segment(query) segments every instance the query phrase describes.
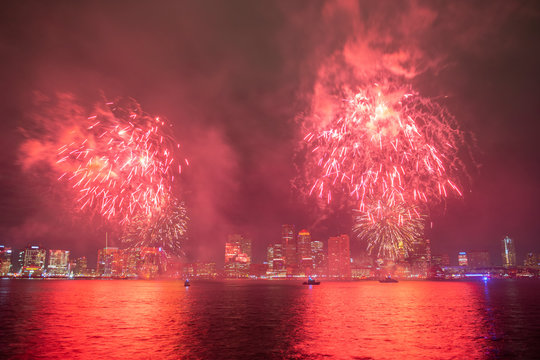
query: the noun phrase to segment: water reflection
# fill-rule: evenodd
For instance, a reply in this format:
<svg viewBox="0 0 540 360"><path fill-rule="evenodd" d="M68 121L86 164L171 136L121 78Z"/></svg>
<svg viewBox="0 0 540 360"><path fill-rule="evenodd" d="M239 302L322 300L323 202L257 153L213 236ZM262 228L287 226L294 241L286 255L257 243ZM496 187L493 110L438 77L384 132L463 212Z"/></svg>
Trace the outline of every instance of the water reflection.
<svg viewBox="0 0 540 360"><path fill-rule="evenodd" d="M403 282L396 284L383 284L372 282L367 282L360 285L353 283L324 283L317 293L310 292L306 295L309 299L306 320L308 335L305 341L297 345L298 351L311 357L322 358L330 355L336 358L352 358L350 357L383 359L390 358L457 358L480 359L486 357L486 350L492 345L488 342L483 314L477 310L482 307L484 294L478 283L449 283Z"/></svg>
<svg viewBox="0 0 540 360"><path fill-rule="evenodd" d="M2 333L0 340L0 357L27 358L158 359L276 359L291 358L360 359L431 358L448 359L527 358L538 350L537 338L540 334L540 311L535 304L540 286L536 282L528 284L509 282L401 282L397 284L381 284L377 282L324 282L318 286L304 286L295 282L264 282L236 281L194 284L189 288L184 287L182 281L21 281L0 282L0 322Z"/></svg>

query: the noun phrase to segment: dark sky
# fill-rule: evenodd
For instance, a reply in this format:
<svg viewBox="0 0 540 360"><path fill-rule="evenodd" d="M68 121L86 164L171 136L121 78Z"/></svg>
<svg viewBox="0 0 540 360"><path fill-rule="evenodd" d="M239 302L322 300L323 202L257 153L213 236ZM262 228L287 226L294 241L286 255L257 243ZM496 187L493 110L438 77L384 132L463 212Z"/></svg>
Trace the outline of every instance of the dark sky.
<svg viewBox="0 0 540 360"><path fill-rule="evenodd" d="M65 195L48 171L47 165L30 159L24 147L37 119L51 114L35 105L36 98L72 94L78 105L88 109L104 95L108 98L127 95L138 100L145 111L168 118L193 165L182 181L192 220L187 250L193 257L222 261L223 245L229 232L246 232L253 238L256 260L262 260L265 246L280 239L280 224L291 223L310 229L315 240L349 231L350 215L337 212L320 221L320 211L293 194L290 183L296 174L292 159L303 132L297 117L310 109L316 86L337 57L356 72L391 73L411 85L424 96L433 98L448 108L465 130L474 133L477 139L475 152L480 169L471 173L472 180L463 199L452 199L432 210L433 228L428 231L435 253L447 252L454 258L460 250L490 250L493 260L499 261L499 242L506 234L515 239L518 253L540 252L538 210L540 201L539 122L540 7L536 1L422 1L406 2L384 1L284 1L100 1L6 1L2 3L0 46L2 63L0 213L0 242L19 248L30 242L73 250L75 255L89 255L92 260L97 249L103 245L106 225L65 208ZM362 246L354 242L354 252Z"/></svg>

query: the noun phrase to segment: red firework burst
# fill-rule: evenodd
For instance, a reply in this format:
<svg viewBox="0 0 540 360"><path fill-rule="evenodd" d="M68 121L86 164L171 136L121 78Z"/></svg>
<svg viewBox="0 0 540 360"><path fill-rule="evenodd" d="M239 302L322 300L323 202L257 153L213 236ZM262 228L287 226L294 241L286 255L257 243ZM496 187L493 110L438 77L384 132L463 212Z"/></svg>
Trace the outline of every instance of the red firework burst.
<svg viewBox="0 0 540 360"><path fill-rule="evenodd" d="M330 203L334 190L343 191L358 203L358 210L368 210L365 205L384 198L391 207L395 202L424 205L444 199L451 193L461 196L460 177L465 167L458 154L464 143L463 131L459 130L455 119L441 106L407 89L393 85L375 85L364 88L354 95L349 93L341 103L337 112L330 119L320 119L323 125L316 124L314 129L305 136L304 141L309 151L311 187L308 194L315 194Z"/></svg>
<svg viewBox="0 0 540 360"><path fill-rule="evenodd" d="M172 195L172 185L176 175L182 172L182 165L189 165L187 158L179 162L176 158L180 145L174 142L169 124L158 117L152 117L142 111L139 105L133 99L123 101L111 102L97 114L88 118L88 122L71 143L61 146L58 150L58 158L57 163L64 171L59 179L66 179L79 194L77 201L81 210L88 208L94 209L109 220L118 220L120 224L129 223L133 214L144 214L149 217L168 204Z"/></svg>

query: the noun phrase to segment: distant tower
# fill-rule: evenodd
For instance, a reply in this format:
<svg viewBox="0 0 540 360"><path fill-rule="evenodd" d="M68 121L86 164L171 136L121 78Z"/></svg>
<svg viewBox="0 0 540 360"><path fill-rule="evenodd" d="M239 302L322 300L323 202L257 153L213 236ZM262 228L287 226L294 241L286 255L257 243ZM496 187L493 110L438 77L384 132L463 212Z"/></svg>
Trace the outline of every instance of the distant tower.
<svg viewBox="0 0 540 360"><path fill-rule="evenodd" d="M295 229L294 225L282 225L282 249L286 267L295 267L297 264L296 248L295 235Z"/></svg>
<svg viewBox="0 0 540 360"><path fill-rule="evenodd" d="M502 240L502 263L504 267L511 267L516 266L516 260L515 245L513 240L507 236Z"/></svg>
<svg viewBox="0 0 540 360"><path fill-rule="evenodd" d="M311 253L311 237L310 232L304 229L298 233L297 242L297 246L298 264L300 265L301 273L304 273L306 275L311 275L313 268L313 261Z"/></svg>

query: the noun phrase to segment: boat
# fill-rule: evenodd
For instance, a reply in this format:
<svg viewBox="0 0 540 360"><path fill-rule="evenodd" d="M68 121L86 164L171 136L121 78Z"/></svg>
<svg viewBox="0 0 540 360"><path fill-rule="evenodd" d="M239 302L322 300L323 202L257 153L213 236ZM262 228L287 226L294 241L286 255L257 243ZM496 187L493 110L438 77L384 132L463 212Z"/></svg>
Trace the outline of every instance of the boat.
<svg viewBox="0 0 540 360"><path fill-rule="evenodd" d="M308 281L304 282L303 281L303 285L320 285L320 281L317 281L313 279L310 277L309 276Z"/></svg>
<svg viewBox="0 0 540 360"><path fill-rule="evenodd" d="M385 277L387 278L381 279L378 281L381 283L398 283L398 280L394 279L389 276Z"/></svg>
<svg viewBox="0 0 540 360"><path fill-rule="evenodd" d="M189 279L186 279L184 283L185 288L186 287L189 287L190 285Z"/></svg>

